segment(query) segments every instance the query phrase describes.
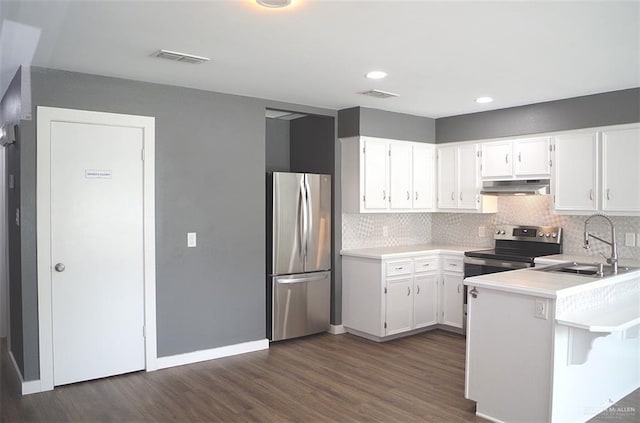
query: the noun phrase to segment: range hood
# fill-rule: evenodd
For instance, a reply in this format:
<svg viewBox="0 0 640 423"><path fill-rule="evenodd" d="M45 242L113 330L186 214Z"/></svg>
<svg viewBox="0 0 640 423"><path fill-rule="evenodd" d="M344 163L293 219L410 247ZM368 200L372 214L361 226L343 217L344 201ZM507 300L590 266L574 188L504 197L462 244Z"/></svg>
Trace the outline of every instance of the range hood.
<svg viewBox="0 0 640 423"><path fill-rule="evenodd" d="M517 180L495 181L485 181L480 194L487 195L545 195L550 193L550 179L539 179L537 180Z"/></svg>

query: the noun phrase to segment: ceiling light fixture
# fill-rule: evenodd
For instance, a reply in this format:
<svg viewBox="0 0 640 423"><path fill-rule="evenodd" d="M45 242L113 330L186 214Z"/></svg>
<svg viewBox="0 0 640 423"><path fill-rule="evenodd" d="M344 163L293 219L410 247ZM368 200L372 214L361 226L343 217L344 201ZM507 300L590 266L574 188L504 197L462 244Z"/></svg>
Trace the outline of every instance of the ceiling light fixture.
<svg viewBox="0 0 640 423"><path fill-rule="evenodd" d="M262 6L270 8L281 8L286 7L290 5L292 0L256 0L256 4L257 3Z"/></svg>
<svg viewBox="0 0 640 423"><path fill-rule="evenodd" d="M486 96L482 97L480 97L475 100L476 103L484 104L489 103L493 101L493 98Z"/></svg>
<svg viewBox="0 0 640 423"><path fill-rule="evenodd" d="M372 71L365 74L366 78L371 79L377 80L385 78L387 75L387 73L383 71Z"/></svg>

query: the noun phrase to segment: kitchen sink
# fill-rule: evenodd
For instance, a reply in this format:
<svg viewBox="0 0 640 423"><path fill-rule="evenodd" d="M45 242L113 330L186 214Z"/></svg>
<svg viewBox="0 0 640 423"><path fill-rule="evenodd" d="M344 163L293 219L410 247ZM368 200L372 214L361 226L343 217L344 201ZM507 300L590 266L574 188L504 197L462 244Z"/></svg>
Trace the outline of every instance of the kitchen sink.
<svg viewBox="0 0 640 423"><path fill-rule="evenodd" d="M566 262L558 264L534 269L539 271L561 273L593 277L606 277L613 276L612 267L608 265L596 265L591 263ZM640 269L637 267L632 267L618 266L618 274L622 274L634 271Z"/></svg>

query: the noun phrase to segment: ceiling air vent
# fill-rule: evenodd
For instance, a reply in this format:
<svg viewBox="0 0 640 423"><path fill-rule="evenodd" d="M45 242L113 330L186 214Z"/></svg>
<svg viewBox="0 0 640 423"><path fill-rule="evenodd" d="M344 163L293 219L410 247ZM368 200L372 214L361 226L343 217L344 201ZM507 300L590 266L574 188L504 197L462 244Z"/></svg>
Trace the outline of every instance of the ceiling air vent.
<svg viewBox="0 0 640 423"><path fill-rule="evenodd" d="M398 94L396 94L376 89L362 92L359 93L361 94L377 98L381 98L381 99L393 97L398 97Z"/></svg>
<svg viewBox="0 0 640 423"><path fill-rule="evenodd" d="M210 59L205 57L199 56L167 50L159 50L152 55L156 57L175 61L193 64L198 64L210 61Z"/></svg>

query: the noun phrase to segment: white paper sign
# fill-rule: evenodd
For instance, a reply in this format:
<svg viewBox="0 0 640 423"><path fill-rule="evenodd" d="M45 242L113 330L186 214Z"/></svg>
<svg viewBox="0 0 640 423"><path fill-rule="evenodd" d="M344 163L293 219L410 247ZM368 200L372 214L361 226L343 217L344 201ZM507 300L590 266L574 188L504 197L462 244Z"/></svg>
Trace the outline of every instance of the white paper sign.
<svg viewBox="0 0 640 423"><path fill-rule="evenodd" d="M85 178L92 179L111 179L112 177L112 171L110 170L85 170Z"/></svg>

